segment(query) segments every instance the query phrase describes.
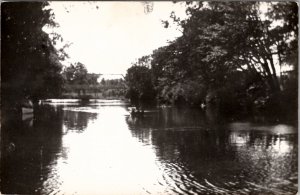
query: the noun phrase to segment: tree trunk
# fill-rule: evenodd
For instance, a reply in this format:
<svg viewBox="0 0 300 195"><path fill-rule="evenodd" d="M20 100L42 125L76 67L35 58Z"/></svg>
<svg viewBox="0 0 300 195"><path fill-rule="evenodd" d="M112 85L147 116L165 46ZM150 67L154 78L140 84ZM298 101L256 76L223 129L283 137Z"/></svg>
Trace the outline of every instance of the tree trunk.
<svg viewBox="0 0 300 195"><path fill-rule="evenodd" d="M272 72L273 72L272 76L274 81L275 91L277 91L275 92L280 91L280 87L279 82L277 77L275 68L274 63L272 57L269 58L269 59L271 66Z"/></svg>

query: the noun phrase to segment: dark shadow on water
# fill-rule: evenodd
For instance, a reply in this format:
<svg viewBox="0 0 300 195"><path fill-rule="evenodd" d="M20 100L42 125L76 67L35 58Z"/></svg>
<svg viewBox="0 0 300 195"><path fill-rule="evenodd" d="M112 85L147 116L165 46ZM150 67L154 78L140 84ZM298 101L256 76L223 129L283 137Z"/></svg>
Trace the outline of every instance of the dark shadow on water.
<svg viewBox="0 0 300 195"><path fill-rule="evenodd" d="M249 194L250 192L256 194L294 194L297 192L298 164L298 137L296 128L286 125L270 124L265 121L273 121L266 119L261 120L256 117L244 119L242 123L232 123L233 121L223 118L215 112L205 111L201 111L194 109L160 108L147 111L145 117L134 117L128 116L126 120L133 136L146 145L152 145L165 175L166 182L178 184L173 189L176 193L183 194L195 193L206 194L214 194L218 193L233 194Z"/></svg>
<svg viewBox="0 0 300 195"><path fill-rule="evenodd" d="M64 105L57 106L43 105L36 108L34 114L24 115L5 115L5 120L2 121L1 134L1 192L9 194L38 194L49 193L59 187L60 184L56 183L45 184L44 182L50 178L54 178L53 181L58 180L59 174L52 170L55 166L57 160L60 156L67 160L67 152L62 146L62 136L68 132L65 131L72 131L81 132L85 130L89 122L96 119L97 114L93 113L72 111L73 107L66 110Z"/></svg>
<svg viewBox="0 0 300 195"><path fill-rule="evenodd" d="M56 162L57 155L61 150L62 124L62 110L56 110L50 106L41 110L37 110L34 116L22 116L22 118L17 116L13 117L11 116L2 121L1 136L1 193L18 194L20 193L25 194L39 194L42 189L41 187L43 182L48 178L47 174L49 171L51 164ZM46 108L47 112L43 112Z"/></svg>

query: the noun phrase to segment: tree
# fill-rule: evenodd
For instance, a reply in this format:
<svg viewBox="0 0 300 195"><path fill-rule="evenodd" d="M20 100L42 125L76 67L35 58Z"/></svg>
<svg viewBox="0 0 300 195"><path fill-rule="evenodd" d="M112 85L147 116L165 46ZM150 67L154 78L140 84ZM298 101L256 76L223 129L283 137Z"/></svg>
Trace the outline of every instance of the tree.
<svg viewBox="0 0 300 195"><path fill-rule="evenodd" d="M100 75L99 74L89 73L88 73L87 77L87 81L89 85L95 85L99 84L98 81L98 79Z"/></svg>
<svg viewBox="0 0 300 195"><path fill-rule="evenodd" d="M106 83L106 80L103 78L102 78L100 83L103 85L107 84Z"/></svg>
<svg viewBox="0 0 300 195"><path fill-rule="evenodd" d="M75 81L72 80L74 80L76 68L75 67L72 63L70 66L65 67L64 71L63 69L64 80L65 78L65 83L70 84L71 84Z"/></svg>
<svg viewBox="0 0 300 195"><path fill-rule="evenodd" d="M2 104L5 106L17 106L24 98L28 98L34 101L34 102L40 99L57 96L61 92L62 84L61 70L62 68L60 61L65 56L63 52L56 50L52 42L59 37L58 35L54 36L52 40L47 33L42 30L45 25L52 27L56 25L53 20L53 14L50 9L46 9L47 3L41 2L6 2L2 4L2 15L1 20L2 26L1 30L2 50L1 66L2 94Z"/></svg>
<svg viewBox="0 0 300 195"><path fill-rule="evenodd" d="M166 102L187 102L191 104L200 104L205 95L217 94L225 104L238 102L245 105L247 101L254 103L258 98L273 99L277 101L282 94L276 65L282 66L288 64L297 64L298 11L296 2L273 2L269 3L255 2L187 2L186 12L189 16L183 20L177 17L175 13L171 13L171 19L181 30L183 34L167 46L154 50L150 60L150 67L152 75L152 82L160 100ZM267 13L262 12L262 6L268 6ZM165 21L165 27L170 26L171 22Z"/></svg>
<svg viewBox="0 0 300 195"><path fill-rule="evenodd" d="M75 64L75 69L74 76L73 80L75 84L88 84L88 80L87 76L88 72L84 64L83 64L79 62Z"/></svg>
<svg viewBox="0 0 300 195"><path fill-rule="evenodd" d="M234 65L243 71L247 71L260 76L262 80L267 82L271 91L276 94L280 90L277 71L276 70L276 57L277 55L279 65L282 66L284 61L291 50L295 50L292 44L297 40L298 29L297 27L298 19L297 5L295 2L273 3L268 3L269 12L265 13L261 13L260 8L266 3L258 2L209 2L205 8L200 6L188 8L191 17L182 23L184 34L187 38L192 37L198 38L197 46L198 52L203 52L204 55L208 53L209 55L201 57L202 61L204 60L208 61L210 67L218 61L223 62L224 66L219 66L218 70L225 71L221 68ZM277 20L284 20L283 25L276 25ZM201 44L205 46L199 48ZM291 12L286 10L292 10Z"/></svg>
<svg viewBox="0 0 300 195"><path fill-rule="evenodd" d="M98 84L97 80L99 76L100 75L96 74L88 73L88 72L84 64L83 64L79 62L72 64L64 69L63 74L65 78L66 84L75 85L89 85Z"/></svg>
<svg viewBox="0 0 300 195"><path fill-rule="evenodd" d="M156 93L154 89L152 76L151 71L151 69L144 64L145 60L145 57L143 57L133 66L127 70L127 73L125 77L125 80L129 88L127 92L127 97L129 97L132 101L136 101L140 100L145 101L154 99L156 95Z"/></svg>
<svg viewBox="0 0 300 195"><path fill-rule="evenodd" d="M269 3L269 12L266 14L261 12L262 2L197 2L191 3L189 1L186 11L189 17L185 20L181 20L172 12L171 19L182 28L183 35L173 42L167 49L173 56L174 62L169 61L168 66L168 70L176 70L173 78L169 77L171 81L179 82L180 78L187 80L192 78L208 87L208 91L214 91L220 88L235 88L236 86L232 84L232 76L238 73L245 75L250 78L256 78L245 84L244 92L251 87L253 87L253 82L263 83L267 83L267 89L263 87L271 96L275 97L279 94L281 89L279 84L278 75L276 68L276 63L282 66L287 60L288 56L295 55L298 30L297 24L298 20L297 4L295 2L273 3ZM278 20L286 21L281 25L275 25ZM175 56L175 53L180 54ZM291 9L292 13L288 10Z"/></svg>

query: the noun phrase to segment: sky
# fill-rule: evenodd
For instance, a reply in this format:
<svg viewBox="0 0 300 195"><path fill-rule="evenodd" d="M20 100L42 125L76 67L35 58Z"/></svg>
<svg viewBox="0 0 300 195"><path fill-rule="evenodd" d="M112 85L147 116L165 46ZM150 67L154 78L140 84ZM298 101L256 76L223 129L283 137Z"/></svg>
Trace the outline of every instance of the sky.
<svg viewBox="0 0 300 195"><path fill-rule="evenodd" d="M70 63L79 62L84 63L90 73L110 74L126 74L126 70L139 58L145 55L151 54L154 49L166 45L171 41L180 36L181 33L174 24L169 28L164 28L162 21L168 19L172 11L182 18L186 17L185 12L185 8L182 3L162 2L153 2L153 12L145 13L143 2L57 2L50 2L50 7L55 15L55 21L59 24L59 28L51 29L63 37L63 43L72 43L70 47L65 50L70 57L67 61L63 62L64 66ZM58 44L57 47L62 46Z"/></svg>

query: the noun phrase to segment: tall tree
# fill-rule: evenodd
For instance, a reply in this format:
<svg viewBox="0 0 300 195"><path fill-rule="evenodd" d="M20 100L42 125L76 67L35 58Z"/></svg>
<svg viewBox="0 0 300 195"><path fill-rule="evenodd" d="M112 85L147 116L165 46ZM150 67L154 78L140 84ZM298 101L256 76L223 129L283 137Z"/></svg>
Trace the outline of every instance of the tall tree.
<svg viewBox="0 0 300 195"><path fill-rule="evenodd" d="M22 99L27 98L35 101L39 99L56 96L60 93L62 85L62 78L60 73L62 68L60 61L62 57L53 45L53 41L59 37L57 35L50 39L49 35L42 30L47 24L50 28L56 25L53 20L54 16L50 9L46 9L47 3L43 2L6 2L1 4L2 15L1 20L2 25L1 32L1 48L2 53L1 64L2 105L18 104Z"/></svg>
<svg viewBox="0 0 300 195"><path fill-rule="evenodd" d="M293 50L298 33L297 20L298 16L297 5L295 2L276 3L248 2L209 2L205 7L201 6L188 7L187 11L191 16L182 23L184 34L187 38L197 42L197 47L193 50L197 53L203 52L202 61L209 62L209 66L213 68L213 64L219 64L217 69L222 71L230 65L243 70L250 71L267 81L271 91L274 93L280 91L278 76L279 75L276 69L276 63L281 66L289 53ZM267 6L269 10L266 14L261 11L263 6ZM277 62L276 58L280 59Z"/></svg>
<svg viewBox="0 0 300 195"><path fill-rule="evenodd" d="M64 75L65 80L66 84L75 85L88 85L98 84L97 80L99 76L100 75L90 73L89 74L85 65L79 62L76 63L66 67L65 68L62 74Z"/></svg>
<svg viewBox="0 0 300 195"><path fill-rule="evenodd" d="M127 97L128 97L133 101L135 102L140 100L143 101L152 100L155 98L156 94L153 83L153 80L150 67L149 68L150 64L148 64L150 56L144 56L138 60L132 67L128 69L125 78L126 83L129 88L127 92Z"/></svg>
<svg viewBox="0 0 300 195"><path fill-rule="evenodd" d="M268 83L270 91L275 94L280 90L278 78L278 73L276 69L277 64L281 65L290 53L295 54L296 43L298 31L297 23L298 13L296 2L274 3L269 3L269 14L262 13L262 7L268 4L260 2L204 2L189 3L186 11L189 17L185 20L181 20L172 13L171 17L183 30L183 36L176 40L176 44L178 44L182 54L188 50L188 55L181 55L186 61L185 71L190 68L199 75L203 77L205 84L215 89L224 84L233 71L238 70L253 74ZM283 20L283 25L275 25L279 20ZM291 8L292 12L286 12Z"/></svg>
<svg viewBox="0 0 300 195"><path fill-rule="evenodd" d="M269 3L257 2L211 2L187 2L186 12L188 16L184 21L177 17L175 13L171 13L171 20L181 28L183 35L172 42L167 46L154 50L151 56L151 66L152 78L155 88L162 100L168 100L171 102L181 102L198 103L203 101L203 97L207 94L218 92L222 93L222 98L228 97L231 101L236 98L245 99L250 98L250 102L254 102L259 97L278 97L281 93L279 78L278 66L282 66L286 64L297 64L298 11L296 2L273 2ZM166 28L172 23L168 21L164 22ZM268 8L267 13L263 11L266 6Z"/></svg>

